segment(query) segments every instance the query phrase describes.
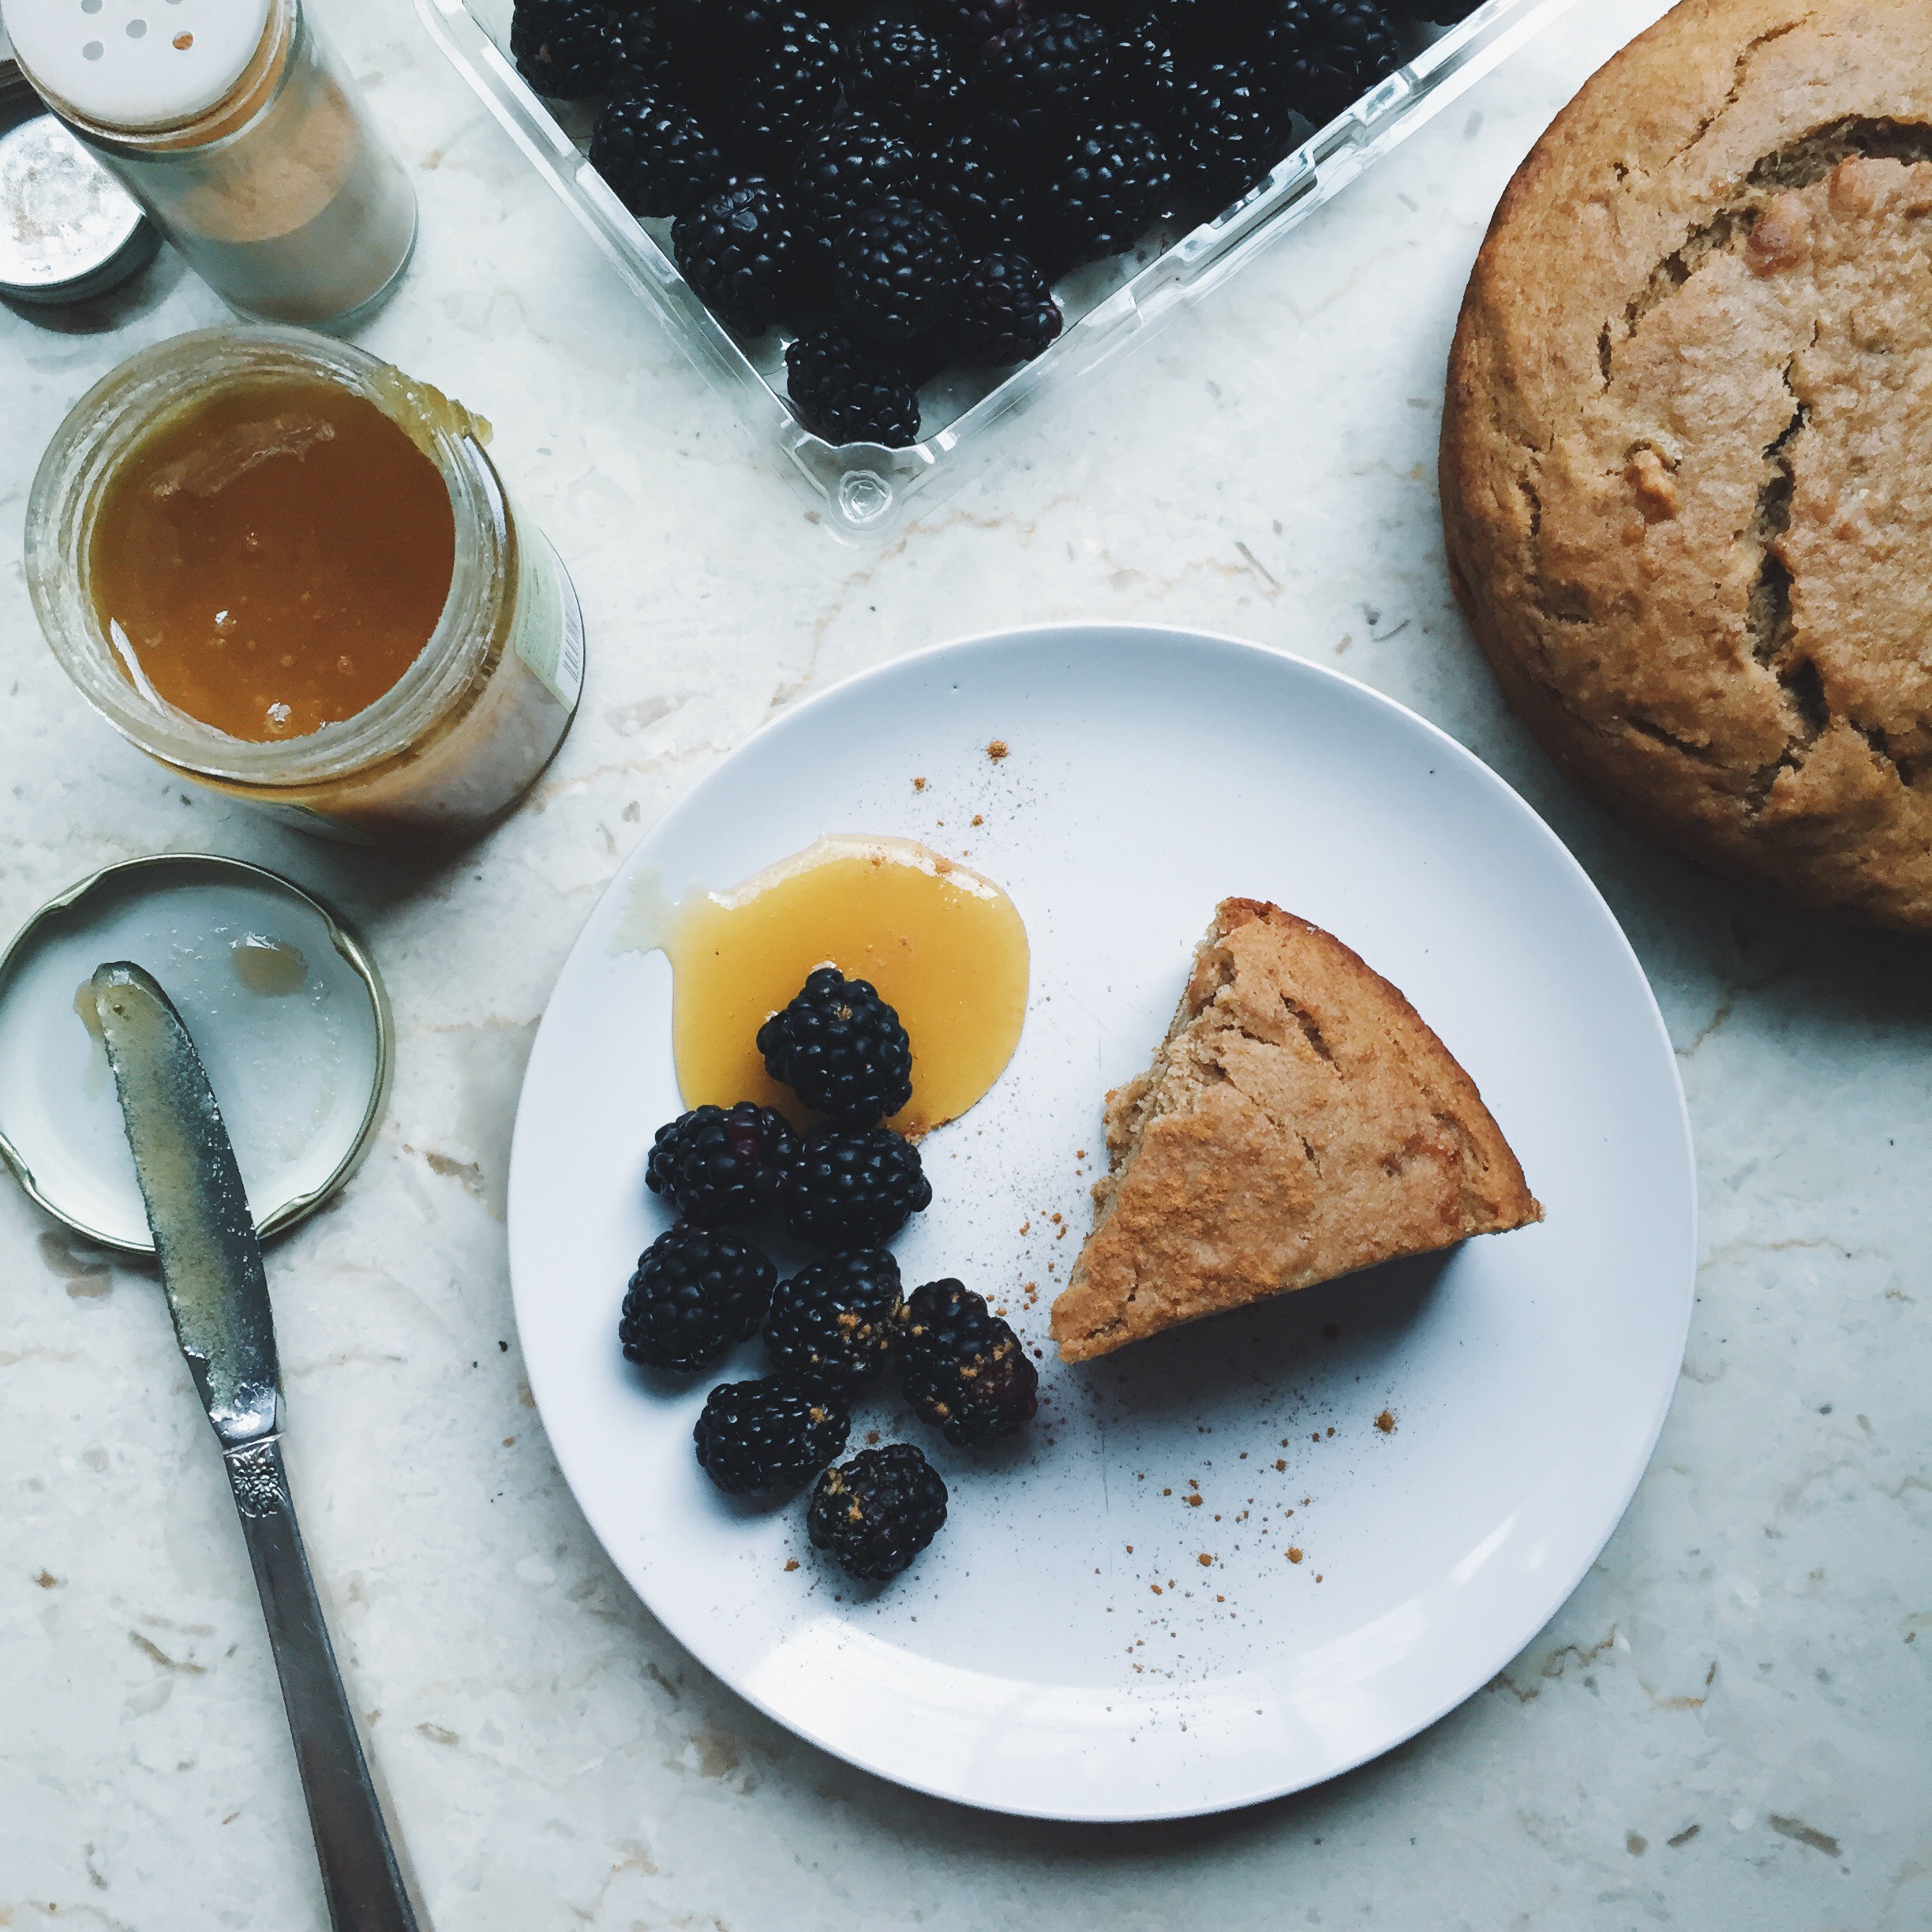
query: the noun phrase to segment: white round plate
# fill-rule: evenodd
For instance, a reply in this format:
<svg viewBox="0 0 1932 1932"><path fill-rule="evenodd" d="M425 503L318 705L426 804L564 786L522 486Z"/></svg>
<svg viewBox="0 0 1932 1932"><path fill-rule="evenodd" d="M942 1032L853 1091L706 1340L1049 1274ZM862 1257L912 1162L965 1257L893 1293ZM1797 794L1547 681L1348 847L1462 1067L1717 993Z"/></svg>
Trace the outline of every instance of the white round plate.
<svg viewBox="0 0 1932 1932"><path fill-rule="evenodd" d="M1069 625L973 639L899 661L804 704L754 736L668 814L620 871L567 963L534 1046L515 1129L508 1231L519 1328L537 1402L567 1480L609 1555L657 1617L709 1669L799 1735L893 1780L977 1807L1066 1820L1143 1820L1230 1808L1324 1780L1407 1739L1490 1679L1556 1612L1606 1541L1645 1469L1671 1397L1687 1335L1695 1259L1693 1155L1674 1054L1638 964L1591 882L1530 809L1467 751L1401 706L1329 671L1244 643L1150 628ZM951 1487L951 1516L933 1547L891 1586L856 1589L807 1543L803 1501L760 1511L723 1500L694 1462L690 1429L710 1385L765 1372L755 1343L686 1384L627 1367L615 1339L619 1303L636 1256L670 1218L642 1185L653 1129L680 1110L671 1059L668 964L626 945L633 902L736 882L826 832L904 834L965 858L1008 888L1029 927L1033 987L1021 1046L988 1099L924 1144L936 1200L896 1245L908 1283L955 1274L1004 1307L1042 1361L1041 1413L1015 1441L979 1458L948 1448L882 1387L859 1408L852 1438L916 1440ZM1268 897L1333 931L1402 989L1476 1080L1547 1211L1542 1225L1327 1285L1070 1368L1053 1359L1046 1312L1086 1231L1104 1093L1146 1065L1217 900Z"/></svg>

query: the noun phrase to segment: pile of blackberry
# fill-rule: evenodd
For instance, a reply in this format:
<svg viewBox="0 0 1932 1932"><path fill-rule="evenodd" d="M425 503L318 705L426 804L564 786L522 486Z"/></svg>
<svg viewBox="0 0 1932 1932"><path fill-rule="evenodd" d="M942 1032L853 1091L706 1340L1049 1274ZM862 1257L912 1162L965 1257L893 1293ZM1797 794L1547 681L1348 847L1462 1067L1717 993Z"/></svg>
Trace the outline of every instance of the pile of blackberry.
<svg viewBox="0 0 1932 1932"><path fill-rule="evenodd" d="M1401 63L1403 24L1460 18L1475 0L1090 0L1082 12L1046 0L516 0L511 47L520 71L541 93L572 99L602 95L589 150L593 166L635 215L673 220L672 249L686 281L727 327L743 337L785 329L788 395L806 425L829 440L900 446L918 439L919 387L949 365L1006 366L1037 357L1064 325L1050 283L1074 266L1129 249L1157 219L1213 214L1263 181L1306 125L1321 125Z"/></svg>
<svg viewBox="0 0 1932 1932"><path fill-rule="evenodd" d="M749 1102L695 1108L658 1129L646 1164L645 1185L681 1217L642 1255L622 1304L619 1345L629 1361L670 1374L695 1373L762 1331L773 1373L713 1387L693 1431L696 1461L719 1488L731 1496L783 1497L817 1477L808 1511L809 1538L856 1579L881 1582L902 1571L932 1541L946 1515L946 1485L915 1445L894 1443L832 1467L848 1442L854 1402L890 1371L908 1408L957 1446L980 1448L1017 1432L1035 1412L1038 1372L1013 1329L956 1279L903 1291L898 1263L885 1245L933 1198L916 1145L884 1124L912 1099L912 1046L896 1012L870 984L825 966L759 1028L756 1043L769 1074L821 1119L802 1135L777 1110ZM784 1280L746 1230L759 1222L780 1222L792 1237L828 1252Z"/></svg>

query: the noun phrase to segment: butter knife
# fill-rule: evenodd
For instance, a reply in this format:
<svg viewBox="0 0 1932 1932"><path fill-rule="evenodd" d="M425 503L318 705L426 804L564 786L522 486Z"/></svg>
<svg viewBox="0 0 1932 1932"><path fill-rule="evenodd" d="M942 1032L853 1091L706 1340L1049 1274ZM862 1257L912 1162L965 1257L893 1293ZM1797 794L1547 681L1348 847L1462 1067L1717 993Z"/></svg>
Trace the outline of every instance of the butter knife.
<svg viewBox="0 0 1932 1932"><path fill-rule="evenodd" d="M283 1401L262 1253L233 1148L200 1058L178 1013L157 982L137 964L103 964L90 982L178 1342L221 1447L260 1596L309 1813L331 1925L337 1932L417 1932L417 1923L340 1678L291 1501L280 1448Z"/></svg>

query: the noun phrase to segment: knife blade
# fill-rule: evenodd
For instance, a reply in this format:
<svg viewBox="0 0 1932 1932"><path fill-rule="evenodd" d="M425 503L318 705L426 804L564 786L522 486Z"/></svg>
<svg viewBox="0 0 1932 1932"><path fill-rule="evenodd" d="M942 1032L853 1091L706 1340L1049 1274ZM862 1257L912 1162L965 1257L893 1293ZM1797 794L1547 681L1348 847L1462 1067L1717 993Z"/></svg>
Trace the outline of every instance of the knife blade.
<svg viewBox="0 0 1932 1932"><path fill-rule="evenodd" d="M117 1085L176 1335L215 1432L226 1451L274 1433L279 1426L281 1401L275 1337L261 1250L232 1144L197 1050L173 1005L153 978L137 965L121 961L100 966L90 983L98 1020Z"/></svg>

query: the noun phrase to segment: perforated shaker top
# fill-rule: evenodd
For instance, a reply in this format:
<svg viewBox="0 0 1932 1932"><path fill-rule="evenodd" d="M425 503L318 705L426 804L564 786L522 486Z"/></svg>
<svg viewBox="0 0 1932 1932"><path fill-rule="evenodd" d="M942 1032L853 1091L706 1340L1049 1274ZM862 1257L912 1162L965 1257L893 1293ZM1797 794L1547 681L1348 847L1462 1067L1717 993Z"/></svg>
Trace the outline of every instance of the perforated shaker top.
<svg viewBox="0 0 1932 1932"><path fill-rule="evenodd" d="M259 47L268 21L271 0L0 0L0 13L21 68L43 89L91 121L112 128L138 130L181 122L215 106L229 92Z"/></svg>

